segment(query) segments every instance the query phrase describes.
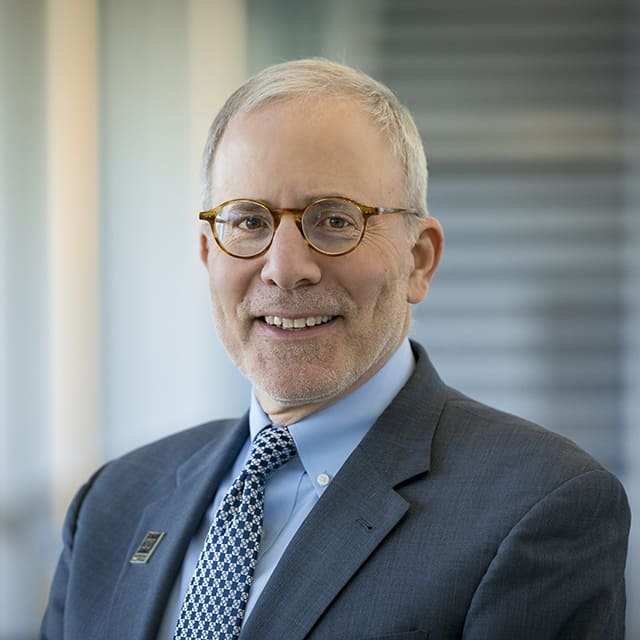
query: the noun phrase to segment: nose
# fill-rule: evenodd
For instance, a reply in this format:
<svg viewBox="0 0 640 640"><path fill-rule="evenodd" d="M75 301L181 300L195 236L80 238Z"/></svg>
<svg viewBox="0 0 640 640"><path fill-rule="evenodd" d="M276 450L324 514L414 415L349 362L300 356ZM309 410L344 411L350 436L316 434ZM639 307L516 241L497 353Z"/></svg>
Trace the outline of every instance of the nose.
<svg viewBox="0 0 640 640"><path fill-rule="evenodd" d="M275 285L284 290L291 290L301 286L305 286L318 283L321 278L321 271L318 260L321 256L310 247L306 242L292 215L286 215L282 218L273 238L271 245L265 255L265 261L261 273L261 278L265 283Z"/></svg>

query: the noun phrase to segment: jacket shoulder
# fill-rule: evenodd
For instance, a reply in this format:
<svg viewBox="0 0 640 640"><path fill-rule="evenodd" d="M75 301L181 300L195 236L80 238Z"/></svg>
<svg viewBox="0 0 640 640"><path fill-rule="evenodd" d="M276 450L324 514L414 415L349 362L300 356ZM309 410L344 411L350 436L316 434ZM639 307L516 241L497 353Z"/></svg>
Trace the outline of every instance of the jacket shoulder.
<svg viewBox="0 0 640 640"><path fill-rule="evenodd" d="M108 462L96 472L87 484L80 491L74 503L77 518L83 513L87 516L95 510L107 512L123 504L138 508L174 489L180 477L181 468L199 468L206 465L213 455L220 450L233 452L240 447L248 432L243 419L211 421L167 436L142 446Z"/></svg>
<svg viewBox="0 0 640 640"><path fill-rule="evenodd" d="M110 461L107 465L164 464L174 468L191 455L195 453L207 444L220 440L236 427L240 426L241 419L236 418L211 421L176 432L136 448Z"/></svg>
<svg viewBox="0 0 640 640"><path fill-rule="evenodd" d="M434 469L439 469L452 478L466 478L475 488L472 494L489 496L494 509L508 509L517 504L521 515L540 500L564 486L579 486L574 481L588 478L608 494L624 495L624 491L618 479L601 465L597 460L568 438L522 418L485 405L454 390L450 390L435 434L432 452Z"/></svg>
<svg viewBox="0 0 640 640"><path fill-rule="evenodd" d="M212 421L174 433L132 450L106 464L100 474L100 480L117 479L124 477L135 478L144 484L150 485L165 478L173 484L180 467L187 461L193 460L207 452L214 451L219 447L228 446L231 441L243 442L248 432L248 427L244 428L245 420L236 418Z"/></svg>

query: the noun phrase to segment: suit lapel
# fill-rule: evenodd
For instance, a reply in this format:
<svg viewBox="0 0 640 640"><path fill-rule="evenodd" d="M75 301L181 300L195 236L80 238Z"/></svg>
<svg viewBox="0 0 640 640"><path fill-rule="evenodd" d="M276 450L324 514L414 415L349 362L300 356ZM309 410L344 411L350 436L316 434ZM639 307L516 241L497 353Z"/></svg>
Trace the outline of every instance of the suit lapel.
<svg viewBox="0 0 640 640"><path fill-rule="evenodd" d="M240 638L259 637L263 640L301 640L306 636L340 591L407 512L411 505L394 489L400 484L429 470L431 443L446 398L446 389L431 366L424 351L414 346L418 362L413 376L349 458L296 534L279 563L244 627Z"/></svg>
<svg viewBox="0 0 640 640"><path fill-rule="evenodd" d="M340 590L401 518L409 507L408 503L380 480L374 467L359 452L344 473L339 473L295 536L271 577L244 629L241 638L259 637L263 640L279 639L296 640L303 638ZM372 482L364 485L360 472Z"/></svg>
<svg viewBox="0 0 640 640"><path fill-rule="evenodd" d="M145 639L155 637L164 613L169 595L179 571L188 545L213 497L214 493L230 463L237 455L248 435L248 422L246 417L230 429L223 432L181 465L177 474L175 490L147 506L141 516L127 556L122 559L122 567L112 603L110 617L106 627L106 637L111 638ZM129 560L149 530L166 533L147 564L131 564Z"/></svg>

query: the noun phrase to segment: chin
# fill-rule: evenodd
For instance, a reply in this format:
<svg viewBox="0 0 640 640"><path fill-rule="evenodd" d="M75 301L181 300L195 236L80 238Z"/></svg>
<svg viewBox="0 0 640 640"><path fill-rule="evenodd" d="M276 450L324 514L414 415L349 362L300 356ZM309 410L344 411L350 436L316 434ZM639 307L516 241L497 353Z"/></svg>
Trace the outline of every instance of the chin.
<svg viewBox="0 0 640 640"><path fill-rule="evenodd" d="M352 371L339 373L335 368L316 367L312 372L305 369L294 371L288 368L285 373L272 371L261 375L247 375L253 384L274 401L283 407L294 407L307 404L317 404L336 399L345 394L357 381L362 376L361 372Z"/></svg>
<svg viewBox="0 0 640 640"><path fill-rule="evenodd" d="M278 388L273 389L262 387L262 391L270 397L274 402L283 407L287 408L291 408L303 405L324 403L340 396L347 389L331 389L327 390L321 389L297 389L293 390Z"/></svg>

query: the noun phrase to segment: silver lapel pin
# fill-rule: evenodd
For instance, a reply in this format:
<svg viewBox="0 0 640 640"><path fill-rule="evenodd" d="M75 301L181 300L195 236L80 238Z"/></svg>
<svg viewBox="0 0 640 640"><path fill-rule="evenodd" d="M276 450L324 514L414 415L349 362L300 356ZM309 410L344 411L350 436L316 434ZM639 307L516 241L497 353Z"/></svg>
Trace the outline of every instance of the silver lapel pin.
<svg viewBox="0 0 640 640"><path fill-rule="evenodd" d="M165 532L153 531L148 531L140 544L129 560L130 564L146 564L154 553L161 541L165 537Z"/></svg>

